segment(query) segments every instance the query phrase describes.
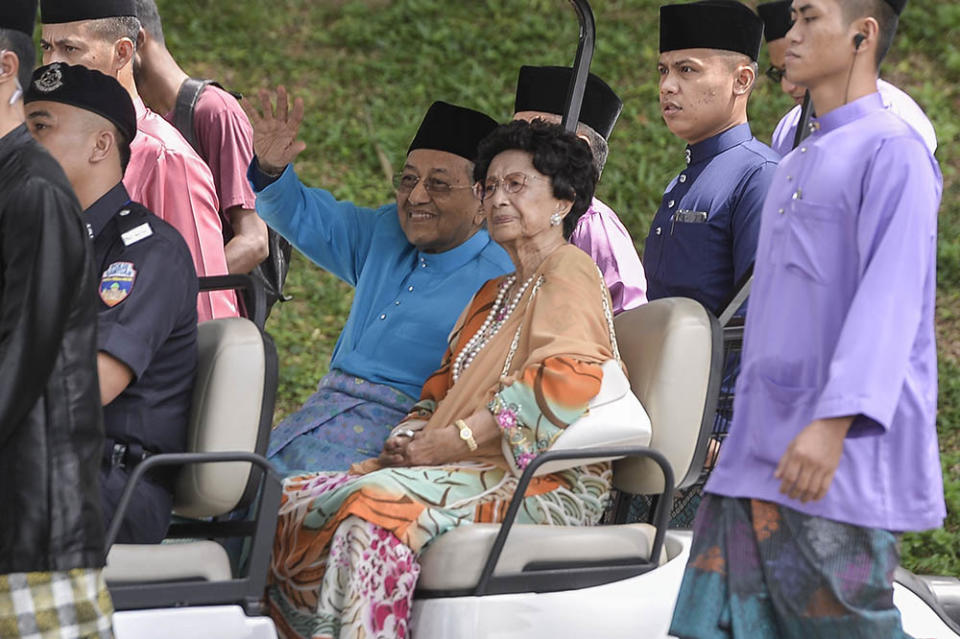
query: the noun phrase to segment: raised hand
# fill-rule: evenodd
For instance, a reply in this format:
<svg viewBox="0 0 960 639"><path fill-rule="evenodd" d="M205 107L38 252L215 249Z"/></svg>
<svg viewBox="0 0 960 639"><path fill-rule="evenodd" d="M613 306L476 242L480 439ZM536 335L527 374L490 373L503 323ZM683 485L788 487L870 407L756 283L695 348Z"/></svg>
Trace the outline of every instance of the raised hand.
<svg viewBox="0 0 960 639"><path fill-rule="evenodd" d="M278 86L276 92L276 108L272 105L270 93L265 89L261 89L258 93L263 113L247 101L240 101L252 125L254 134L253 145L261 170L272 175L279 175L306 147L306 143L297 138L304 114L304 106L301 98L295 98L291 110L287 90L282 86Z"/></svg>

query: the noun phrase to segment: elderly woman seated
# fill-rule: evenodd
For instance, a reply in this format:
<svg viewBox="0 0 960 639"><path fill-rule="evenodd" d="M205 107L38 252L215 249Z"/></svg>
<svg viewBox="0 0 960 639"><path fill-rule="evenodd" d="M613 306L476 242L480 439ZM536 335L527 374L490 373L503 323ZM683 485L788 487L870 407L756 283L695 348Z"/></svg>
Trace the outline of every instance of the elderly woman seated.
<svg viewBox="0 0 960 639"><path fill-rule="evenodd" d="M592 200L596 175L588 145L552 123L518 121L499 127L481 145L474 175L490 234L510 255L516 272L488 281L476 294L456 324L441 368L426 381L419 403L387 440L380 457L355 464L348 473L314 473L290 477L285 482L269 585L270 612L285 637L406 637L413 590L419 573L418 553L433 539L456 526L500 520L514 492L520 471L584 413L601 388L602 363L614 357L610 298L597 267L588 255L565 240ZM553 525L591 525L598 521L605 507L611 480L610 464L596 464L535 478L520 514L520 522Z"/></svg>

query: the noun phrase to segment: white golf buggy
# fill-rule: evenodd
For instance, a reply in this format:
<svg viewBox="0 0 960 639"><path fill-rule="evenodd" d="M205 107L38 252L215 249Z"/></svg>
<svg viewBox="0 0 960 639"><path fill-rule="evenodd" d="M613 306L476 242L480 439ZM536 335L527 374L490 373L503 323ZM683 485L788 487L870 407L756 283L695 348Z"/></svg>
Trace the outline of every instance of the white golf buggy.
<svg viewBox="0 0 960 639"><path fill-rule="evenodd" d="M628 499L621 499L606 524L593 527L556 527L513 524L521 501L514 500L502 525L482 524L458 528L437 539L422 555L422 571L413 609L412 639L522 639L666 637L689 548L690 531L667 529L673 491L698 482L711 439L724 354L723 333L718 320L693 300L674 298L656 301L616 317L616 331L633 389L649 413L654 435L649 447L596 449L542 455L523 473L521 488L527 484L538 466L557 458L622 458L614 463L614 485L625 495L658 495L652 523L626 523ZM173 525L168 543L145 546L111 544L106 575L116 608L114 622L117 639L269 639L276 636L272 622L263 615L262 598L280 494L280 479L261 455L269 432L276 378L276 353L267 335L249 319L208 321L200 326L200 359L187 454L153 456L135 469L130 485L157 466L178 465L176 513L191 520ZM960 581L950 578L920 578L900 570L894 594L908 632L918 638L960 639ZM221 540L235 535L251 539L248 565L242 572L233 567ZM248 520L225 519L228 513L250 509ZM129 485L119 512L132 495ZM114 524L108 534L111 541L119 528Z"/></svg>
<svg viewBox="0 0 960 639"><path fill-rule="evenodd" d="M667 527L675 490L703 484L705 460L715 455L714 422L726 354L739 347L743 328L725 327L750 290L748 281L718 320L693 299L660 299L617 316L614 324L633 390L650 416L653 437L648 447L625 447L614 441L584 451L548 452L529 465L516 492L521 496L538 466L560 458L614 459L614 485L619 495L604 524L592 527L555 527L514 524L522 500L514 499L503 523L464 526L439 537L421 556L422 571L413 607L412 639L556 639L565 638L629 639L666 637L688 554L691 532ZM199 367L191 414L187 454L153 456L135 468L108 535L108 563L105 573L115 606L114 626L117 639L271 639L277 636L273 623L263 615L263 595L281 491L279 478L263 456L270 431L277 380L276 350L263 328L262 291L247 278L205 278L204 289L254 287L254 318L207 321L199 326ZM896 575L895 596L907 632L918 639L960 639L960 580L950 577L920 577L901 569ZM135 483L151 468L178 465L175 504L178 522L171 527L167 543L145 546L112 544ZM564 122L569 131L575 129L594 47L594 19L588 0L570 0L581 24L580 39ZM650 521L628 523L629 504L633 495L654 496ZM239 571L222 544L229 538L246 538L250 557Z"/></svg>

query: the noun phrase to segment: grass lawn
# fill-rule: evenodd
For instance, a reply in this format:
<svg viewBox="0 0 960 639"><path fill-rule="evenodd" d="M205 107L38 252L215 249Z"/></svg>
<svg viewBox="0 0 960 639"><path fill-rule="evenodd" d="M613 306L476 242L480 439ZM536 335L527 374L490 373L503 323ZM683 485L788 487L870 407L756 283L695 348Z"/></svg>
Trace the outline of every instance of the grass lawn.
<svg viewBox="0 0 960 639"><path fill-rule="evenodd" d="M307 114L302 134L308 145L296 168L307 184L326 187L338 197L373 207L393 198L385 163L397 168L427 106L437 98L473 107L505 120L511 115L516 75L521 64L570 64L576 49L577 27L574 13L564 0L275 0L158 0L170 49L190 74L218 79L225 86L245 92L282 83L306 100ZM883 75L912 95L927 111L941 140L937 155L946 181L940 216L939 331L941 382L939 426L949 512L945 529L904 538L904 565L919 571L960 575L960 330L960 195L958 139L960 135L960 44L945 35L960 32L960 4L937 0L911 0ZM640 248L667 181L683 167L683 145L662 124L657 105L658 2L647 0L593 0L599 35L593 70L607 80L626 102L622 117L612 137L610 160L597 194L618 212ZM352 290L298 256L291 270L288 289L294 300L275 309L268 326L279 346L281 370L277 417L293 411L309 396L328 366L330 354L350 306ZM766 140L791 102L762 76L752 99L751 120L755 135Z"/></svg>

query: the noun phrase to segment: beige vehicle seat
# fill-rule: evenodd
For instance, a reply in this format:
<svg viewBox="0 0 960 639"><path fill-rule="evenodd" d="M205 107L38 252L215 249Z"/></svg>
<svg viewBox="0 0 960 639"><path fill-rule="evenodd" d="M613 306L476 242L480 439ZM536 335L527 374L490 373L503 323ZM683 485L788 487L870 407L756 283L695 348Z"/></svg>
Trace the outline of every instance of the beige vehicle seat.
<svg viewBox="0 0 960 639"><path fill-rule="evenodd" d="M188 463L179 468L175 484L174 513L196 521L182 526L182 534L191 540L151 545L114 544L110 548L104 573L117 609L123 609L231 601L240 602L262 593L279 500L280 483L275 473L264 474L269 465L263 457L272 419L277 372L276 353L271 339L249 320L233 318L208 321L198 325L198 366L188 430L187 453L179 455L155 455L136 468L130 483L143 474L142 468L167 464L178 465L188 460L218 461L214 463ZM255 550L259 541L261 558L253 554L248 576L235 577L225 549L212 538L231 535L231 531L244 536L253 532ZM253 524L240 521L218 522L214 520L254 501L266 475L267 480L259 505L260 515ZM114 539L117 525L113 525L107 541ZM119 524L122 499L114 524ZM170 534L177 535L177 525L173 525Z"/></svg>
<svg viewBox="0 0 960 639"><path fill-rule="evenodd" d="M491 559L491 551L503 528L495 523L461 526L439 537L422 555L418 598L568 590L620 580L649 570L677 551L665 543L654 562L650 560L657 530L651 524L621 524L587 527L512 525L507 532L500 556ZM722 341L719 323L702 305L685 297L658 300L620 314L614 321L622 357L627 366L632 388L649 415L652 428L651 449L663 455L674 471L673 489L687 486L697 479L706 454L722 373ZM664 489L663 473L652 460L641 457L629 457L614 462L614 487L631 494L660 494ZM664 499L662 521L665 525L670 499Z"/></svg>

